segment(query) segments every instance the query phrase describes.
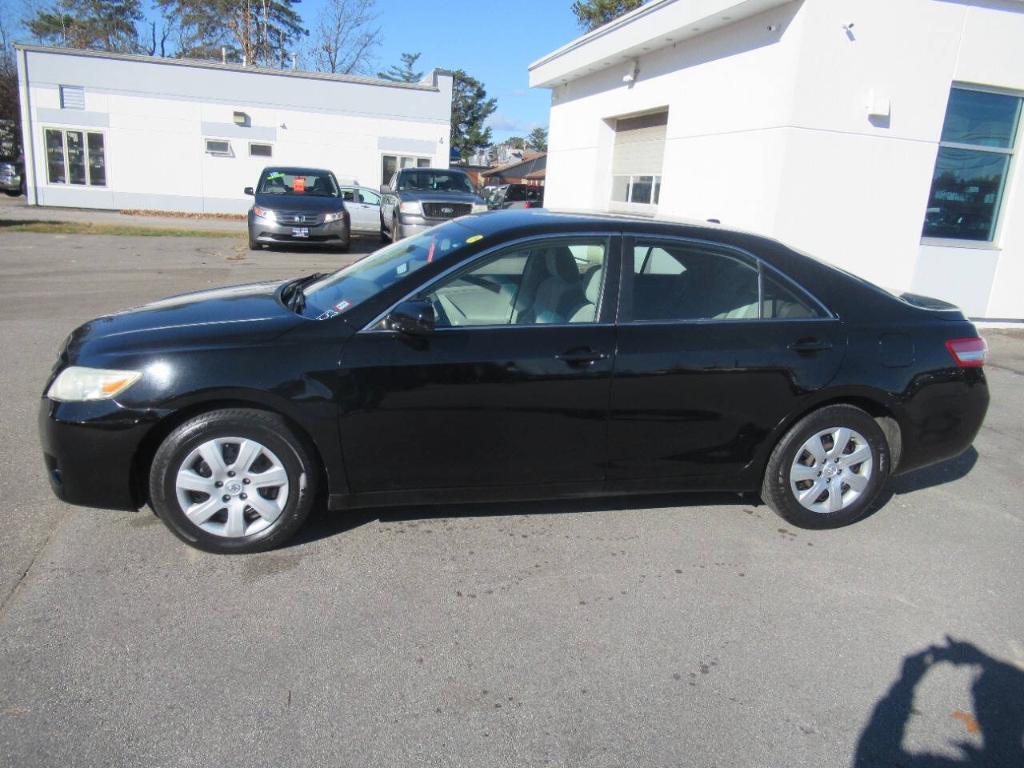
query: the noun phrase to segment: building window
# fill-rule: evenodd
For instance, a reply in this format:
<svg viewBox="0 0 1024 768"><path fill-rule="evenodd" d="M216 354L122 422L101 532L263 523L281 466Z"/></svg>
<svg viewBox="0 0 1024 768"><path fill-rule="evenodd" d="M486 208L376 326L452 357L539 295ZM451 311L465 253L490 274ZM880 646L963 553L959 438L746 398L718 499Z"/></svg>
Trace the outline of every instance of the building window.
<svg viewBox="0 0 1024 768"><path fill-rule="evenodd" d="M394 174L400 168L409 168L414 167L425 168L431 166L431 159L427 158L411 156L391 155L386 154L382 156L382 183L386 183Z"/></svg>
<svg viewBox="0 0 1024 768"><path fill-rule="evenodd" d="M74 130L46 128L44 132L44 141L46 153L48 182L52 184L64 184L96 186L106 186L105 161L105 141L102 133Z"/></svg>
<svg viewBox="0 0 1024 768"><path fill-rule="evenodd" d="M60 105L62 109L72 109L85 110L84 91L84 86L59 85Z"/></svg>
<svg viewBox="0 0 1024 768"><path fill-rule="evenodd" d="M611 199L613 203L620 203L632 206L653 206L659 203L663 159L668 113L664 111L637 116L617 119L615 123L615 140L613 158L613 179Z"/></svg>
<svg viewBox="0 0 1024 768"><path fill-rule="evenodd" d="M256 143L249 143L249 154L253 157L272 157L272 144Z"/></svg>
<svg viewBox="0 0 1024 768"><path fill-rule="evenodd" d="M228 140L210 139L205 139L205 150L207 154L217 157L233 157L232 147Z"/></svg>
<svg viewBox="0 0 1024 768"><path fill-rule="evenodd" d="M616 202L649 205L658 205L660 197L661 176L623 176L613 176L612 200Z"/></svg>
<svg viewBox="0 0 1024 768"><path fill-rule="evenodd" d="M995 238L1001 201L1004 194L1019 127L1022 98L1012 95L958 86L951 89L923 229L923 237L971 241L992 242Z"/></svg>

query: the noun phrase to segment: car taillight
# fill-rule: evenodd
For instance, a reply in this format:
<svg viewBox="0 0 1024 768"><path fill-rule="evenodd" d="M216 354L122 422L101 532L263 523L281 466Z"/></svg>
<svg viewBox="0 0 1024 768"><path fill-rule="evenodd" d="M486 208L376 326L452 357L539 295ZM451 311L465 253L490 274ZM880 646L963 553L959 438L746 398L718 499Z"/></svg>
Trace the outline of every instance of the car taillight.
<svg viewBox="0 0 1024 768"><path fill-rule="evenodd" d="M984 339L979 337L953 339L946 341L946 347L958 366L963 368L982 367L986 362L988 347Z"/></svg>

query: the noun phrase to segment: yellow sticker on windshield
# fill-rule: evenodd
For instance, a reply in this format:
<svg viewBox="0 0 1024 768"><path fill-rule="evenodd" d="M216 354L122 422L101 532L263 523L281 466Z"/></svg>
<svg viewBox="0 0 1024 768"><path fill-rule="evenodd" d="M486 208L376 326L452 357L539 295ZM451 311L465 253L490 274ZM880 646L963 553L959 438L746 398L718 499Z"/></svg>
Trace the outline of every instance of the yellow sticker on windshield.
<svg viewBox="0 0 1024 768"><path fill-rule="evenodd" d="M471 244L483 239L483 235L478 234L470 237L465 241L467 244Z"/></svg>

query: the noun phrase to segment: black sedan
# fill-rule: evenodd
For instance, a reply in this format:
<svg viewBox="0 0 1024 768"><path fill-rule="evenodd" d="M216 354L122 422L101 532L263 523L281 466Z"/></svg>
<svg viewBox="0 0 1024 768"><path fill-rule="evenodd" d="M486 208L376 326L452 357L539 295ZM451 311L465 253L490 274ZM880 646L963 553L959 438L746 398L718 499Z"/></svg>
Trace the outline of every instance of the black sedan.
<svg viewBox="0 0 1024 768"><path fill-rule="evenodd" d="M771 240L716 227L522 210L464 217L384 248L337 273L188 294L91 321L70 334L45 389L39 423L48 476L57 495L70 503L133 510L148 502L172 531L193 546L217 552L247 552L278 546L297 531L318 499L334 510L365 506L713 489L759 493L783 518L798 526L824 528L845 525L866 514L889 476L953 457L969 447L986 414L985 343L959 310L945 303L910 295L897 296Z"/></svg>

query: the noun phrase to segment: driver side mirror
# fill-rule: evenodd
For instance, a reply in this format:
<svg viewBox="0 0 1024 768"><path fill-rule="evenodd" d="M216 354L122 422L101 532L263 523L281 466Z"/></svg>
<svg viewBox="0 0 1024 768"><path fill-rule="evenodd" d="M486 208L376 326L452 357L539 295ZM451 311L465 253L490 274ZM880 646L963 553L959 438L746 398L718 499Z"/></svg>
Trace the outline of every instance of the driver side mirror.
<svg viewBox="0 0 1024 768"><path fill-rule="evenodd" d="M391 187L387 185L381 185L379 190L382 195L386 195L390 193L391 191Z"/></svg>
<svg viewBox="0 0 1024 768"><path fill-rule="evenodd" d="M244 194L251 196L255 195L253 187L249 186L244 188Z"/></svg>
<svg viewBox="0 0 1024 768"><path fill-rule="evenodd" d="M387 317L387 328L401 333L418 336L430 334L435 329L436 318L433 306L429 301L421 299L411 299L403 302L396 306Z"/></svg>

